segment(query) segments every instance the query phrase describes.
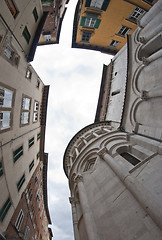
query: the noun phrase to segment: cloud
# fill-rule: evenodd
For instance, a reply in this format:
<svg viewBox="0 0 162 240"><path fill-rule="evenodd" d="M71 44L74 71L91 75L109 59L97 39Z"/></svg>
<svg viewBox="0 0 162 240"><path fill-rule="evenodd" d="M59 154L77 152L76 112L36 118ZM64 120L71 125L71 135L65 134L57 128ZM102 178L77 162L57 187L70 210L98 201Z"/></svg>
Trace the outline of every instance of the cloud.
<svg viewBox="0 0 162 240"><path fill-rule="evenodd" d="M43 82L50 85L50 90L49 94L46 132L45 151L49 153L48 172L48 198L50 214L53 223L52 227L55 240L70 240L74 239L72 229L73 229L72 224L71 207L69 201L70 194L68 186L68 180L63 170L63 155L68 143L77 132L85 126L94 122L95 115L99 93L103 66L104 62L106 64L110 63L111 56L90 50L71 49L72 28L74 12L76 1L70 0L67 12L66 12L61 32L60 45L55 45L41 46L37 47L36 53L33 65Z"/></svg>

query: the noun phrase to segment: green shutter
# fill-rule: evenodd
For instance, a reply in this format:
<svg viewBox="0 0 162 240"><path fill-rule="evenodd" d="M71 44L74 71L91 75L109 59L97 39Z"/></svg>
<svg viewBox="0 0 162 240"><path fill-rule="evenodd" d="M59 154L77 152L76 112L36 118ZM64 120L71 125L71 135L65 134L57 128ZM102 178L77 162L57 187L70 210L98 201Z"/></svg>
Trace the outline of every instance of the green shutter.
<svg viewBox="0 0 162 240"><path fill-rule="evenodd" d="M101 10L106 11L107 8L110 2L110 0L104 0L103 4L102 5Z"/></svg>
<svg viewBox="0 0 162 240"><path fill-rule="evenodd" d="M94 28L98 28L100 24L101 20L97 19L95 24Z"/></svg>
<svg viewBox="0 0 162 240"><path fill-rule="evenodd" d="M90 7L91 0L86 0L85 7Z"/></svg>
<svg viewBox="0 0 162 240"><path fill-rule="evenodd" d="M80 26L84 26L85 25L86 17L82 17L80 22Z"/></svg>

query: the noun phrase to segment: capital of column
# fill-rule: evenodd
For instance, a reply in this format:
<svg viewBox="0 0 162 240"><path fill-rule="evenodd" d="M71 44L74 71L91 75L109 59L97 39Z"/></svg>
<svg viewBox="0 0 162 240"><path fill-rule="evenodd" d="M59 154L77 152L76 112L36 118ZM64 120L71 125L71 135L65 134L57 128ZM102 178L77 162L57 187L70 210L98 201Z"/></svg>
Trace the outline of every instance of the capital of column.
<svg viewBox="0 0 162 240"><path fill-rule="evenodd" d="M78 185L79 182L83 182L83 176L81 175L77 175L75 179L75 181Z"/></svg>
<svg viewBox="0 0 162 240"><path fill-rule="evenodd" d="M103 157L107 152L108 154L108 151L106 147L103 148L96 153L99 155L102 159Z"/></svg>

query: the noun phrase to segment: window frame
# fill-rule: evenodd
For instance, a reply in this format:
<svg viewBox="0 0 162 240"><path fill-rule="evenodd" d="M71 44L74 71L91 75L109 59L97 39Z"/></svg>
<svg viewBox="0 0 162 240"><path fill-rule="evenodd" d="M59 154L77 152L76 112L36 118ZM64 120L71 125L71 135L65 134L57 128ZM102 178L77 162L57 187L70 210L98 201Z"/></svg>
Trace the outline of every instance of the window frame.
<svg viewBox="0 0 162 240"><path fill-rule="evenodd" d="M117 35L121 37L124 37L125 38L127 34L131 31L131 28L128 27L124 25L122 25L116 34ZM123 33L124 31L124 35ZM122 28L123 28L123 29L122 30ZM120 32L121 32L121 33L120 34Z"/></svg>
<svg viewBox="0 0 162 240"><path fill-rule="evenodd" d="M8 198L3 205L0 210L0 222L4 222L3 221L7 214L12 204L9 196Z"/></svg>
<svg viewBox="0 0 162 240"><path fill-rule="evenodd" d="M30 80L31 80L32 75L32 71L29 66L28 68L27 66L25 77L26 78ZM29 76L28 74L29 72Z"/></svg>
<svg viewBox="0 0 162 240"><path fill-rule="evenodd" d="M82 37L81 37L81 42L88 43L89 43L92 35L92 32L91 31L82 31ZM87 36L83 36L84 34L87 34ZM83 38L86 38L86 39ZM88 36L89 35L89 36ZM87 39L87 40L86 40Z"/></svg>
<svg viewBox="0 0 162 240"><path fill-rule="evenodd" d="M26 41L27 43L28 44L29 44L31 37L31 35L26 25L23 30L22 35Z"/></svg>
<svg viewBox="0 0 162 240"><path fill-rule="evenodd" d="M19 213L15 222L15 228L19 231L21 227L24 217L24 213L22 209L20 209Z"/></svg>
<svg viewBox="0 0 162 240"><path fill-rule="evenodd" d="M28 140L28 148L30 148L34 145L35 141L34 135L33 137Z"/></svg>
<svg viewBox="0 0 162 240"><path fill-rule="evenodd" d="M21 177L17 183L17 187L18 193L20 191L25 181L25 172Z"/></svg>
<svg viewBox="0 0 162 240"><path fill-rule="evenodd" d="M38 19L38 13L36 7L35 7L32 12L35 20L36 23Z"/></svg>
<svg viewBox="0 0 162 240"><path fill-rule="evenodd" d="M2 177L4 173L2 160L0 160L0 177Z"/></svg>
<svg viewBox="0 0 162 240"><path fill-rule="evenodd" d="M13 151L13 158L14 164L23 154L23 143L22 145ZM19 151L16 153L16 152L18 149ZM18 157L17 158L17 156L18 156Z"/></svg>
<svg viewBox="0 0 162 240"><path fill-rule="evenodd" d="M38 118L39 108L39 101L35 100L34 102L33 115L33 123L34 123L38 122Z"/></svg>
<svg viewBox="0 0 162 240"><path fill-rule="evenodd" d="M119 41L112 39L112 40L109 45L111 47L115 48L121 43Z"/></svg>
<svg viewBox="0 0 162 240"><path fill-rule="evenodd" d="M7 6L14 19L16 18L19 12L14 2L12 1L14 0L5 0Z"/></svg>
<svg viewBox="0 0 162 240"><path fill-rule="evenodd" d="M12 128L13 120L13 113L15 98L15 89L12 88L0 82L0 113L9 113L9 118L8 120L9 124L5 127L1 127L1 123L0 126L0 133L3 132L10 130ZM0 122L4 122L5 118L4 120L3 114L0 118ZM10 105L5 104L4 103L6 99L6 104L8 100L10 103ZM9 94L11 94L11 97L7 96ZM8 94L7 93L8 91ZM3 126L3 123L2 124Z"/></svg>
<svg viewBox="0 0 162 240"><path fill-rule="evenodd" d="M142 17L146 12L144 9L137 6L136 6L129 16L126 20L127 20L136 24L138 23L136 22L142 18ZM139 12L142 11L143 11L143 13ZM138 15L136 18L137 13Z"/></svg>
<svg viewBox="0 0 162 240"><path fill-rule="evenodd" d="M31 163L29 165L29 171L30 173L33 168L35 164L34 162L34 158Z"/></svg>
<svg viewBox="0 0 162 240"><path fill-rule="evenodd" d="M30 120L31 106L31 101L32 101L31 97L28 96L23 94L22 97L21 111L20 116L20 126L22 127L30 124ZM24 108L23 106L25 99L29 100L29 108ZM23 115L26 113L28 113L28 121L27 122L23 122Z"/></svg>

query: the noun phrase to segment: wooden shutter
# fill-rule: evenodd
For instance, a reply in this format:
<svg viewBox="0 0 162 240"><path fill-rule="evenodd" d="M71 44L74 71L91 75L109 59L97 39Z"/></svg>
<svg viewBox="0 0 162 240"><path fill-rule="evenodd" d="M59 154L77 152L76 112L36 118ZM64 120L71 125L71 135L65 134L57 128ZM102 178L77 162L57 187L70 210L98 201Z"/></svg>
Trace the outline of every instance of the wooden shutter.
<svg viewBox="0 0 162 240"><path fill-rule="evenodd" d="M82 17L80 22L80 26L84 26L85 25L86 17Z"/></svg>
<svg viewBox="0 0 162 240"><path fill-rule="evenodd" d="M98 28L100 24L101 20L97 19L95 24L94 28Z"/></svg>
<svg viewBox="0 0 162 240"><path fill-rule="evenodd" d="M91 0L86 0L85 7L90 7Z"/></svg>
<svg viewBox="0 0 162 240"><path fill-rule="evenodd" d="M104 0L103 4L101 8L101 10L106 11L107 8L109 4L110 0Z"/></svg>

